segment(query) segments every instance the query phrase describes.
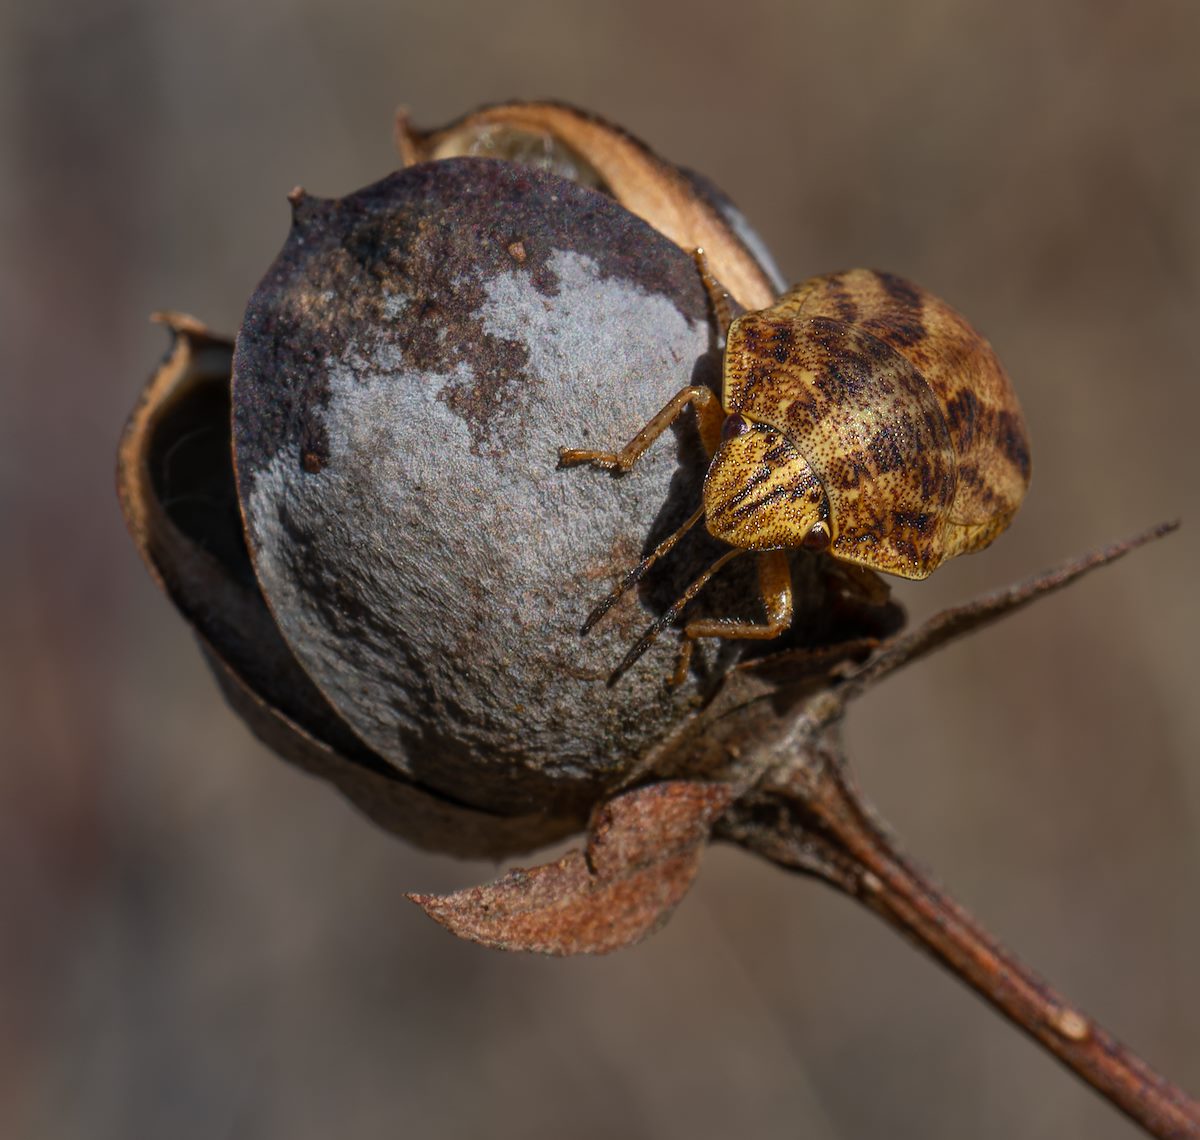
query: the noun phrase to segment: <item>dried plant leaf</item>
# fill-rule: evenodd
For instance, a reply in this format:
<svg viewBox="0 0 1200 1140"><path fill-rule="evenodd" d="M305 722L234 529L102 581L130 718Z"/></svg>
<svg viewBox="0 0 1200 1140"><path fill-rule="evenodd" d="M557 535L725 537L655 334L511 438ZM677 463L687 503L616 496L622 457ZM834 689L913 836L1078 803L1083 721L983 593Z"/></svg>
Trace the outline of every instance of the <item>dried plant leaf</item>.
<svg viewBox="0 0 1200 1140"><path fill-rule="evenodd" d="M669 780L622 794L602 805L592 820L587 852L572 851L557 862L529 869L516 869L494 883L444 896L408 895L437 921L458 936L493 948L561 955L610 952L642 939L663 923L691 885L712 826L728 806L734 794L729 785Z"/></svg>
<svg viewBox="0 0 1200 1140"><path fill-rule="evenodd" d="M413 127L403 109L397 114L395 142L405 164L462 156L494 157L539 166L605 192L688 252L702 246L714 274L745 309L756 310L771 305L783 284L765 249L731 205L705 182L658 156L634 136L598 117L559 103L521 102L484 107L439 130L422 131Z"/></svg>

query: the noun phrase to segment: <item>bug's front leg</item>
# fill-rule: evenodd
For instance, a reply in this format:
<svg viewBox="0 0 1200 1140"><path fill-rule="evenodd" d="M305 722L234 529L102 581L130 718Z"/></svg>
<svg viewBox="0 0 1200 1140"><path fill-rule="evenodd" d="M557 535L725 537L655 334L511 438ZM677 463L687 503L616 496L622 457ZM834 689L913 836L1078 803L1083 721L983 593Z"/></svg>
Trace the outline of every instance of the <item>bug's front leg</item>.
<svg viewBox="0 0 1200 1140"><path fill-rule="evenodd" d="M689 405L695 406L702 441L710 457L720 444L720 436L724 415L716 395L711 389L703 386L689 386L679 391L620 451L610 452L568 448L559 448L559 466L563 467L586 463L623 472L630 470L636 461L657 437L662 434Z"/></svg>
<svg viewBox="0 0 1200 1140"><path fill-rule="evenodd" d="M715 637L729 639L757 639L766 640L778 637L790 627L793 615L793 590L787 552L782 549L761 552L758 560L759 588L766 613L766 621L762 623L704 619L689 622L683 631L675 670L669 682L672 687L678 686L686 679L695 640L702 637Z"/></svg>

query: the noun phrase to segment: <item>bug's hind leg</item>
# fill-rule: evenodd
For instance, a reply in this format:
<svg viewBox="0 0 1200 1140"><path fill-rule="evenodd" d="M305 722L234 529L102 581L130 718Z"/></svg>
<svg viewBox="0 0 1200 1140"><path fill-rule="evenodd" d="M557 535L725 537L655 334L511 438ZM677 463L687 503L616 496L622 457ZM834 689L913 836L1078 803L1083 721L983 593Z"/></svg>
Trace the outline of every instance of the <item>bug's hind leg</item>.
<svg viewBox="0 0 1200 1140"><path fill-rule="evenodd" d="M721 428L724 417L716 394L708 387L696 385L681 389L620 451L612 452L567 448L559 448L559 466L564 467L587 463L606 469L613 469L623 472L630 470L640 456L678 417L688 405L693 405L696 410L700 434L708 455L712 455L720 443Z"/></svg>
<svg viewBox="0 0 1200 1140"><path fill-rule="evenodd" d="M686 678L690 664L695 640L702 637L715 637L727 639L755 639L768 640L778 637L790 627L793 615L793 592L790 568L786 551L774 550L760 553L758 561L759 587L766 614L766 622L760 623L715 619L691 621L683 629L675 671L668 683L672 688L680 685Z"/></svg>

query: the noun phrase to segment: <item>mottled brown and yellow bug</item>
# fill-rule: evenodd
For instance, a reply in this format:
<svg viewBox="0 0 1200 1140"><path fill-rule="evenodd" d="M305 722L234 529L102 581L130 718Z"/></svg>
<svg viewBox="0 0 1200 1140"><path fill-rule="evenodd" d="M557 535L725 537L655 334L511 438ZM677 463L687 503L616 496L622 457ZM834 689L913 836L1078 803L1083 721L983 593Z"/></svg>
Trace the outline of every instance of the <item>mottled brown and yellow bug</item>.
<svg viewBox="0 0 1200 1140"><path fill-rule="evenodd" d="M696 407L701 437L711 458L700 509L629 574L588 619L584 632L702 517L710 533L733 547L696 580L627 655L613 676L619 676L680 613L720 568L743 551L757 551L766 622L693 621L685 626L674 684L685 677L694 640L701 637L770 639L779 636L792 622L792 588L786 550L800 546L826 552L839 562L910 579L923 579L950 557L982 549L1006 528L1023 498L1031 473L1025 422L1009 380L988 342L952 307L900 276L860 269L813 278L783 295L774 306L728 320L728 301L697 250L697 263L726 336L721 400L706 386L685 387L618 453L560 449L560 465L587 463L624 472L688 405Z"/></svg>

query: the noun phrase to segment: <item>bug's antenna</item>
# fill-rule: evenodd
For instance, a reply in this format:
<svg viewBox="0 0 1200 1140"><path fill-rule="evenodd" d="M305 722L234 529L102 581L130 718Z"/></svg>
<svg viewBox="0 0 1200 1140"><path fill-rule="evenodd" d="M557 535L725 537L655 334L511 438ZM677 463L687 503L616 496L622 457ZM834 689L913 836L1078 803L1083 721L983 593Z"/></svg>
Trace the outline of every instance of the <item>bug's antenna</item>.
<svg viewBox="0 0 1200 1140"><path fill-rule="evenodd" d="M612 607L628 589L637 584L659 558L669 552L683 535L689 530L704 516L705 509L703 505L678 529L662 542L624 577L615 589L592 610L581 629L581 634L587 634L594 626Z"/></svg>
<svg viewBox="0 0 1200 1140"><path fill-rule="evenodd" d="M726 552L707 568L683 593L647 630L621 661L609 678L607 684L611 687L647 650L663 630L677 619L685 608L698 594L713 576L731 560L745 553L745 549L735 547Z"/></svg>

